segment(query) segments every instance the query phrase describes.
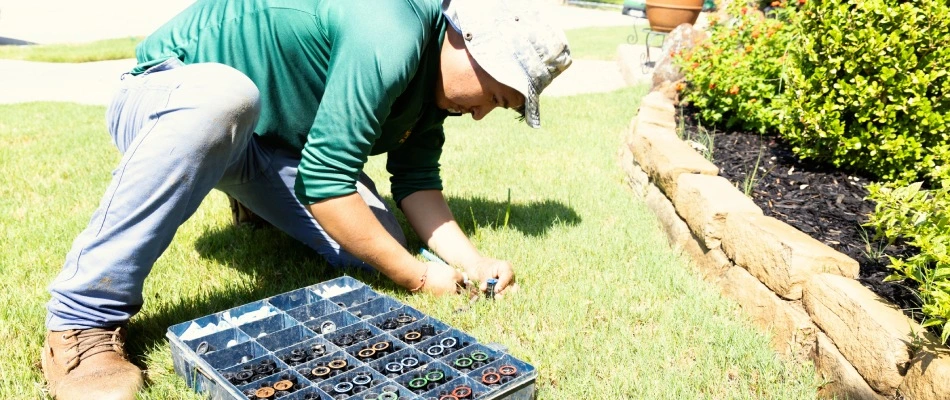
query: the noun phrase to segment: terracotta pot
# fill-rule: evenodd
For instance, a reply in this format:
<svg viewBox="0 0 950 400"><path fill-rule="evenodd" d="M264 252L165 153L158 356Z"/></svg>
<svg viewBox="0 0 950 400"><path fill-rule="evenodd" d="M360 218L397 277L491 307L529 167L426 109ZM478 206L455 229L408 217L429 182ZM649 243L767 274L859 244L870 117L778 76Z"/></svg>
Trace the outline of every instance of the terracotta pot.
<svg viewBox="0 0 950 400"><path fill-rule="evenodd" d="M659 32L669 32L681 24L686 23L694 24L698 17L703 5L703 0L646 0L646 14L652 30Z"/></svg>

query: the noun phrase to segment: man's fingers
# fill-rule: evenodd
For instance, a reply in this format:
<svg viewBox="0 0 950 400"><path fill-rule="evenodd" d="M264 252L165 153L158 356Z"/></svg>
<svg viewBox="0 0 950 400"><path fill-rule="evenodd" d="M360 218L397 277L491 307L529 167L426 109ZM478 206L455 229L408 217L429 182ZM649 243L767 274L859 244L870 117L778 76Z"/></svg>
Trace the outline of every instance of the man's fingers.
<svg viewBox="0 0 950 400"><path fill-rule="evenodd" d="M496 273L496 278L498 279L498 283L496 285L496 291L500 292L501 291L513 284L514 274L513 275L511 264L505 263L497 268Z"/></svg>
<svg viewBox="0 0 950 400"><path fill-rule="evenodd" d="M508 296L513 295L517 292L519 287L518 287L517 283L512 283L512 284L504 289L500 292L496 293L496 299L502 299Z"/></svg>

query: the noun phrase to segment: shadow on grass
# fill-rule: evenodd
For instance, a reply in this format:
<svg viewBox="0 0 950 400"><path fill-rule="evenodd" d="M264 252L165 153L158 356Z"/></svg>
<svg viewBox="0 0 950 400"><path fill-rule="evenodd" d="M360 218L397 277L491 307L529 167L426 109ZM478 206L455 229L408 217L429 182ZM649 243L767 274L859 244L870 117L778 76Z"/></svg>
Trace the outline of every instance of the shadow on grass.
<svg viewBox="0 0 950 400"><path fill-rule="evenodd" d="M511 204L509 213L508 203L485 199L477 198L448 198L447 202L462 229L470 236L474 231L474 227L494 229L500 228L505 225L506 214L508 214L508 226L521 232L526 235L537 237L543 235L553 226L559 224L577 225L581 220L580 216L571 208L557 201L551 200L536 201L525 204Z"/></svg>

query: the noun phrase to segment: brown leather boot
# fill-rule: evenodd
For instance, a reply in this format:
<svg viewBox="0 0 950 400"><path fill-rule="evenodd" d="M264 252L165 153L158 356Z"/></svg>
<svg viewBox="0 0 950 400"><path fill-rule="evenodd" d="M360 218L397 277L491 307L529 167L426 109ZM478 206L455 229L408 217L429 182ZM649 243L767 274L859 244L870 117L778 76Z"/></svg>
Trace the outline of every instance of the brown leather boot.
<svg viewBox="0 0 950 400"><path fill-rule="evenodd" d="M79 330L57 331L48 331L45 345L42 354L42 368L52 396L59 400L86 399L131 400L144 383L141 370L128 361L123 347L124 343L125 329L121 327L112 328L94 328Z"/></svg>
<svg viewBox="0 0 950 400"><path fill-rule="evenodd" d="M271 224L262 218L255 214L249 209L229 195L227 196L232 214L232 221L235 226L247 225L256 229L273 226Z"/></svg>

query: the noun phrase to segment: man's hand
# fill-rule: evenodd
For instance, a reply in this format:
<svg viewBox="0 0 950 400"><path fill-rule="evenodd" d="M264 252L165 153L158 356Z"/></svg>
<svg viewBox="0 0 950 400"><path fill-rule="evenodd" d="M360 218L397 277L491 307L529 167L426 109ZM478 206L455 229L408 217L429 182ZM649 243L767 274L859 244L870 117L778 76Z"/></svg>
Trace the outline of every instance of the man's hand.
<svg viewBox="0 0 950 400"><path fill-rule="evenodd" d="M495 294L510 293L516 289L512 264L507 261L484 257L478 252L459 227L443 197L441 191L435 190L418 191L402 200L401 207L410 223L421 239L444 260L451 265L461 266L470 279L479 281L481 292L487 291L487 280L491 278L499 279L495 286Z"/></svg>
<svg viewBox="0 0 950 400"><path fill-rule="evenodd" d="M463 279L461 272L450 266L436 262L426 262L427 270L427 276L425 282L420 290L429 293L437 295L453 294L457 293Z"/></svg>
<svg viewBox="0 0 950 400"><path fill-rule="evenodd" d="M465 266L466 273L470 279L478 281L480 291L487 292L487 279L494 278L498 280L494 289L496 295L513 292L517 287L514 281L513 265L509 262L504 260L499 260L487 257L481 257L476 261Z"/></svg>

